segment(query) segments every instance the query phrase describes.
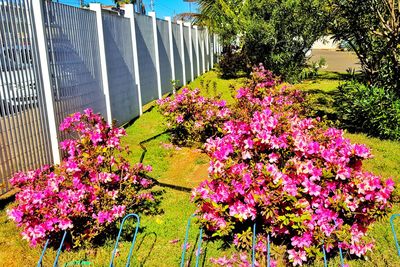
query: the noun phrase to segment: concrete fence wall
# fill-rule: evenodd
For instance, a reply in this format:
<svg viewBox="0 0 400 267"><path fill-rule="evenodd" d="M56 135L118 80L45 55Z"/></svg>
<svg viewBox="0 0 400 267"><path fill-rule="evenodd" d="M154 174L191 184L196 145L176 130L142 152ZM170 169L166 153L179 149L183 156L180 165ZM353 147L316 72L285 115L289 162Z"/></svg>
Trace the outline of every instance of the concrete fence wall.
<svg viewBox="0 0 400 267"><path fill-rule="evenodd" d="M59 124L69 114L89 108L100 113L110 122L114 120L121 125L142 114L144 105L173 91L172 80L178 85L186 84L212 67L220 50L218 39L204 28L181 22L175 23L169 18L157 19L155 13L150 12L148 16L135 13L132 5L127 5L124 16L102 10L100 4L90 4L90 9L83 9L43 0L0 0L0 98L0 194L7 192L11 189L8 180L16 172L37 168L44 164L58 163L61 159L59 142L65 138L58 129Z"/></svg>

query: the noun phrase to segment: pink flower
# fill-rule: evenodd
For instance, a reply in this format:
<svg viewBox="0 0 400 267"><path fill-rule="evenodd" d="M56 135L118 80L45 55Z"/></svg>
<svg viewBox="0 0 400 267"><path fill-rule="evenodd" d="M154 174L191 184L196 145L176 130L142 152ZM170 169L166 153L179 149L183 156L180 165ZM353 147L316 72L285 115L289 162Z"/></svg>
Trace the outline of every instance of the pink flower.
<svg viewBox="0 0 400 267"><path fill-rule="evenodd" d="M20 223L22 220L22 218L24 214L23 212L16 208L14 208L10 210L7 210L7 213L8 217L18 223Z"/></svg>
<svg viewBox="0 0 400 267"><path fill-rule="evenodd" d="M178 123L182 123L184 120L183 116L182 115L178 115L176 119L177 124Z"/></svg>
<svg viewBox="0 0 400 267"><path fill-rule="evenodd" d="M73 226L73 225L71 221L67 219L61 219L60 221L59 219L59 223L58 225L61 230L65 230L69 228L71 228L72 230Z"/></svg>
<svg viewBox="0 0 400 267"><path fill-rule="evenodd" d="M120 218L124 216L125 214L126 206L124 205L118 205L120 206L114 205L111 211L114 217L116 218Z"/></svg>
<svg viewBox="0 0 400 267"><path fill-rule="evenodd" d="M296 265L302 266L303 262L307 261L306 252L303 250L296 250L292 249L287 251L289 255L288 257L291 262L293 262L293 265L296 266L298 266Z"/></svg>

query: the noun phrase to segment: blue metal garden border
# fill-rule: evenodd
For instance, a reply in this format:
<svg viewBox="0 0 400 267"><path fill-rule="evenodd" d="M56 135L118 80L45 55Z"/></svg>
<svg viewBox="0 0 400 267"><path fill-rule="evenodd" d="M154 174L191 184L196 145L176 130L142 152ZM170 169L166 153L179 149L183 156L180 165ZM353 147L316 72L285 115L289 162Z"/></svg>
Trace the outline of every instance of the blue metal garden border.
<svg viewBox="0 0 400 267"><path fill-rule="evenodd" d="M114 248L112 254L109 266L114 267L114 260L120 239L123 227L127 219L131 217L135 217L137 222L136 224L135 231L125 266L128 267L130 266L131 258L133 253L133 249L136 241L136 239L140 224L140 217L136 214L132 213L125 216L122 221L120 227L119 231ZM58 267L58 260L68 231L64 231L64 232L61 242L57 251L55 259L53 263L53 267ZM49 243L50 239L48 239L45 244L38 262L36 267L42 267L42 262ZM87 261L79 260L81 261L75 261L67 263L63 266L84 265L90 265L91 263Z"/></svg>
<svg viewBox="0 0 400 267"><path fill-rule="evenodd" d="M184 241L183 245L181 258L180 267L184 267L185 261L185 255L188 242L189 231L191 226L191 221L197 214L192 214L189 218L187 224ZM256 224L254 222L252 232L253 232L252 239L252 260L251 267L254 267L256 262L256 234L257 236L256 228ZM198 244L196 256L196 267L199 267L201 247L202 243L203 230L204 229L200 228L199 233L199 237L197 241ZM267 267L270 267L271 262L270 253L270 236L268 233L267 238ZM324 243L322 244L322 248L324 264L324 267L328 267L328 262ZM339 250L340 259L340 263L342 267L344 266L344 261L343 252L339 242L338 246ZM396 241L396 247L398 244ZM392 225L392 229L394 229L393 227ZM392 218L391 221L392 223Z"/></svg>

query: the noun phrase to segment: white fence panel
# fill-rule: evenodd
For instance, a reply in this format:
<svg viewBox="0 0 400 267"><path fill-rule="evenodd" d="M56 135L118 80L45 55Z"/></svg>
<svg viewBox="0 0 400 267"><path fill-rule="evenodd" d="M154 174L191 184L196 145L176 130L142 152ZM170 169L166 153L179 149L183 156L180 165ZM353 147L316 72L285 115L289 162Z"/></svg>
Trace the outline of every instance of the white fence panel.
<svg viewBox="0 0 400 267"><path fill-rule="evenodd" d="M200 63L200 73L203 74L206 70L206 30L202 28L200 32L199 30L199 45Z"/></svg>
<svg viewBox="0 0 400 267"><path fill-rule="evenodd" d="M174 52L174 60L173 58L175 65L175 80L179 82L176 84L180 86L183 85L183 81L184 79L183 75L182 60L183 57L181 44L180 37L181 39L180 32L180 27L177 23L172 23L173 46Z"/></svg>
<svg viewBox="0 0 400 267"><path fill-rule="evenodd" d="M118 125L123 124L138 116L140 112L139 107L138 95L135 80L132 41L130 25L130 19L113 14L103 13L103 29L104 33L107 69L111 107L112 118L116 120Z"/></svg>
<svg viewBox="0 0 400 267"><path fill-rule="evenodd" d="M61 4L45 1L45 11L47 36L49 44L52 77L53 79L55 108L57 125L60 124L67 115L90 108L106 117L106 112L105 99L101 80L100 57L99 53L96 17L95 12ZM59 134L61 140L66 137Z"/></svg>
<svg viewBox="0 0 400 267"><path fill-rule="evenodd" d="M193 71L194 77L195 79L198 75L198 67L197 60L199 59L198 54L197 43L196 32L196 28L192 27L191 30L191 37L192 55L193 62L192 63L193 67Z"/></svg>
<svg viewBox="0 0 400 267"><path fill-rule="evenodd" d="M31 6L27 0L0 0L0 7L0 194L11 190L8 180L15 172L29 170L52 162L52 156L47 125L45 104L42 84L39 73L40 69L38 58L36 41L31 20L32 16Z"/></svg>
<svg viewBox="0 0 400 267"><path fill-rule="evenodd" d="M135 17L136 25L136 37L138 53L138 58L140 79L141 87L142 101L143 105L144 105L158 98L158 94L157 81L156 74L157 76L156 67L155 48L153 32L152 18L148 16L136 14Z"/></svg>
<svg viewBox="0 0 400 267"><path fill-rule="evenodd" d="M191 81L191 63L192 65L191 58L191 50L192 42L190 39L189 30L190 32L190 27L188 26L183 26L184 47L184 53L185 67L186 81L187 83Z"/></svg>
<svg viewBox="0 0 400 267"><path fill-rule="evenodd" d="M172 85L171 83L172 79L172 75L171 62L173 59L171 58L169 44L170 43L169 36L168 22L163 20L157 19L157 25L158 43L160 62L161 86L163 95L167 93L172 92Z"/></svg>

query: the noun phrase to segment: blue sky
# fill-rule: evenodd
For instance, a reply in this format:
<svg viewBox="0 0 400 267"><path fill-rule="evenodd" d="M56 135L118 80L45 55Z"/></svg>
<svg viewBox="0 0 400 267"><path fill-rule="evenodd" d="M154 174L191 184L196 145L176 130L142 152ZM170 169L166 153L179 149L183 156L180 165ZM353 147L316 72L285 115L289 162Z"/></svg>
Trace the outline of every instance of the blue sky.
<svg viewBox="0 0 400 267"><path fill-rule="evenodd" d="M182 0L154 0L155 5L155 9L157 17L163 18L166 16L170 16L172 17L177 14L185 12L189 12L189 3L185 2ZM95 2L99 2L108 5L114 4L113 0L85 0L85 3ZM78 0L58 0L62 3L73 5L79 5L80 1ZM150 0L144 0L144 3L146 6L147 11L151 11L150 8ZM192 2L192 12L196 12L196 4Z"/></svg>

